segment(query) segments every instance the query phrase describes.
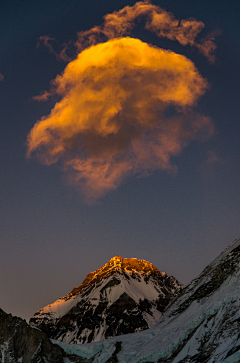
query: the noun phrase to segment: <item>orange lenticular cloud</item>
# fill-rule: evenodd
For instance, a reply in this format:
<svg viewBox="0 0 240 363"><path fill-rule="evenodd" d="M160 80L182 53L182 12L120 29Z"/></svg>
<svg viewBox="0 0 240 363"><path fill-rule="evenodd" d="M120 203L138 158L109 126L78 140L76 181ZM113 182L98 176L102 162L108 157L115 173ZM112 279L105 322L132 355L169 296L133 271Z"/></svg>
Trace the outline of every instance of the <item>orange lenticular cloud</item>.
<svg viewBox="0 0 240 363"><path fill-rule="evenodd" d="M145 174L157 169L174 169L169 160L171 156L179 154L184 146L200 135L209 136L213 131L212 122L206 117L194 114L189 110L203 94L208 86L206 81L200 74L192 62L184 56L151 46L137 39L126 37L111 40L107 42L92 46L80 53L77 58L68 64L63 73L55 78L51 92L60 96L61 100L56 103L50 114L36 123L28 135L28 158L35 151L43 163L50 165L61 160L70 182L80 188L88 200L99 198L109 191L116 188L128 175ZM175 109L171 117L169 111L170 107Z"/></svg>

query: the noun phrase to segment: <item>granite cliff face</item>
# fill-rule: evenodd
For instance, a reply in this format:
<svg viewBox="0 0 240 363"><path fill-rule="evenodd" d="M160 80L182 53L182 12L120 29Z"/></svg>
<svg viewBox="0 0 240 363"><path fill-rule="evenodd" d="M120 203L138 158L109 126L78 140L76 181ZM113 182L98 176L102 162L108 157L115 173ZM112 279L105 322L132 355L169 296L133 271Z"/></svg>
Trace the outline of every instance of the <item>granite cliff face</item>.
<svg viewBox="0 0 240 363"><path fill-rule="evenodd" d="M72 344L77 343L88 343L106 339L110 337L142 331L152 326L160 317L162 313L171 300L180 293L183 287L175 278L160 271L149 262L132 258L123 258L116 256L106 264L94 272L90 273L79 287L75 287L69 294L38 311L30 320L30 324L35 326L47 333L50 338L59 340L63 342Z"/></svg>

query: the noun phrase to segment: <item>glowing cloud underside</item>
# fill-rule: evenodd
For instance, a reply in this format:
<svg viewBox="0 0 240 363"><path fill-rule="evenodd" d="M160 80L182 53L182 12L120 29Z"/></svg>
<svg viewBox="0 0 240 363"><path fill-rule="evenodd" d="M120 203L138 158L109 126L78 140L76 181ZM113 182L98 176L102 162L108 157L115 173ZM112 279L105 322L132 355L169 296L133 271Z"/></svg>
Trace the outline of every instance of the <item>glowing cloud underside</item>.
<svg viewBox="0 0 240 363"><path fill-rule="evenodd" d="M111 40L105 43L94 45L80 53L77 58L69 63L62 74L57 76L53 83L55 93L61 96L60 102L56 103L50 114L36 123L28 136L28 157L35 151L42 162L49 165L61 160L71 182L81 189L88 199L94 199L104 195L107 191L114 189L129 175L147 173L157 169L171 169L170 156L179 154L181 149L200 134L210 135L213 130L212 122L206 117L189 113L189 109L206 90L207 84L191 61L184 56L148 45L137 39L126 37ZM178 110L172 118L166 116L169 106L175 106Z"/></svg>

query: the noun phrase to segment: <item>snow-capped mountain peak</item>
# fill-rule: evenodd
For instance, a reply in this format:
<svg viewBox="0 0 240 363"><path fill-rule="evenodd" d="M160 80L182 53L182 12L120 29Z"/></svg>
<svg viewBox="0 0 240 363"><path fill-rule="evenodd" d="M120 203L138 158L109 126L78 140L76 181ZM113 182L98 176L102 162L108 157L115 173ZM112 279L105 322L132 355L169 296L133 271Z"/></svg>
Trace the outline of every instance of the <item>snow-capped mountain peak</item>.
<svg viewBox="0 0 240 363"><path fill-rule="evenodd" d="M240 297L239 293L240 279L240 239L234 241L226 250L206 267L201 274L188 285L177 298L172 301L156 324L149 329L129 336L115 337L110 339L106 342L98 342L84 346L78 345L74 346L57 343L69 353L76 353L79 357L83 357L94 363L100 362L105 363L112 361L122 363L181 363L185 362L192 363L240 363L240 336L239 332L240 312Z"/></svg>
<svg viewBox="0 0 240 363"><path fill-rule="evenodd" d="M175 278L160 271L152 264L144 260L139 260L135 258L123 258L118 255L111 259L100 268L93 272L89 273L81 285L73 289L70 293L51 304L38 311L30 321L31 324L47 332L50 337L59 340L70 343L81 343L97 341L113 336L127 333L140 331L146 329L154 324L160 317L163 311L171 299L175 297L182 289L182 285Z"/></svg>
<svg viewBox="0 0 240 363"><path fill-rule="evenodd" d="M113 337L107 340L99 342L100 338L107 335L106 327L114 326L112 311L117 315L119 308L124 307L132 301L125 292L113 304L115 287L131 285L132 281L131 273L113 265L115 260L122 263L118 256L110 260L115 272L111 280L110 275L95 286L89 282L79 295L86 298L83 304L75 306L57 322L58 328L60 333L59 337L64 339L50 341L43 332L30 326L23 320L5 313L0 308L0 362L16 363L21 362L69 362L107 363L111 362L126 363L201 363L240 363L240 336L239 332L240 312L240 297L239 293L240 279L240 239L234 241L225 251L207 266L199 276L195 279L170 303L158 322L149 329L137 333ZM73 318L80 312L87 318L100 316L104 318L98 328L91 327L91 320L88 320L88 327L76 333L78 320ZM136 321L139 317L136 306L135 309L125 309L121 317L126 321ZM96 299L100 292L101 298L95 310L84 310L84 304L89 308L94 299L89 299L90 291ZM52 304L42 310L40 318L44 319L45 313L46 325L51 331L51 327L47 311L52 305L52 313L56 307ZM67 339L72 343L74 339L84 340L83 337L93 338L94 342L90 344L68 344L64 343ZM67 299L62 301L75 300L77 295ZM66 332L62 331L64 326L70 329ZM128 277L126 284L124 279L125 273ZM100 290L94 290L94 286L99 288L101 284ZM139 297L137 289L134 296ZM130 333L127 326L126 333ZM76 323L71 326L69 322ZM151 275L147 281L151 281ZM122 325L119 320L118 326ZM88 296L83 294L88 292Z"/></svg>

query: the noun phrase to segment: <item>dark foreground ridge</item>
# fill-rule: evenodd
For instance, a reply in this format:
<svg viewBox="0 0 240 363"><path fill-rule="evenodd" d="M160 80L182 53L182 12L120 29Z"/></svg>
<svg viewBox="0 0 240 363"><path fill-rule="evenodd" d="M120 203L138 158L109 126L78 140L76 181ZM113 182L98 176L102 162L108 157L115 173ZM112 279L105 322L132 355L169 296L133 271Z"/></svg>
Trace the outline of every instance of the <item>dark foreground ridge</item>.
<svg viewBox="0 0 240 363"><path fill-rule="evenodd" d="M68 354L60 347L56 344L53 344L46 334L38 329L32 327L24 320L18 317L6 313L0 308L0 363L66 363L64 362L73 363L89 363L89 360L74 354ZM91 358L90 362L92 362Z"/></svg>
<svg viewBox="0 0 240 363"><path fill-rule="evenodd" d="M63 350L58 346L50 341L45 333L35 328L33 328L22 319L6 313L0 309L0 344L1 350L0 361L10 363L20 362L25 363L38 363L42 362L57 363L63 363Z"/></svg>

